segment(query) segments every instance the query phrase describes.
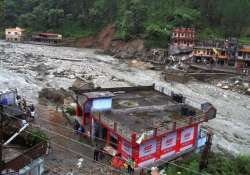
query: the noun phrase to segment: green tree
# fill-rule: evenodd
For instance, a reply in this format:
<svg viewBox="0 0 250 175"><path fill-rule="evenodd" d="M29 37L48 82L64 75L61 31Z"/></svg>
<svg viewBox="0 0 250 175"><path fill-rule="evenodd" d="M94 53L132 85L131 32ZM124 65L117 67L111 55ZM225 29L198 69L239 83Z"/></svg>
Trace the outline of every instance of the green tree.
<svg viewBox="0 0 250 175"><path fill-rule="evenodd" d="M62 27L62 25L64 21L64 10L62 9L50 9L48 12L48 26L53 29L59 28L61 25Z"/></svg>

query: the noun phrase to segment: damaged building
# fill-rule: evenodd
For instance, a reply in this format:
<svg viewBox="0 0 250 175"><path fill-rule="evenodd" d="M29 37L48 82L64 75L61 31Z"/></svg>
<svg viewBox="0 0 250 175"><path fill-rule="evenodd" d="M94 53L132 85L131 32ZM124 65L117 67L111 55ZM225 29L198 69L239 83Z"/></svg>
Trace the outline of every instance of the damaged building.
<svg viewBox="0 0 250 175"><path fill-rule="evenodd" d="M237 63L237 67L245 67L250 68L250 46L244 45L242 46L241 46L238 52Z"/></svg>
<svg viewBox="0 0 250 175"><path fill-rule="evenodd" d="M236 68L241 69L250 67L250 47L245 45L240 45L237 40L238 39L230 39L228 40L210 40L198 42L193 49L192 56L192 62L194 63L203 64L208 65L206 64L228 68Z"/></svg>
<svg viewBox="0 0 250 175"><path fill-rule="evenodd" d="M144 167L158 163L164 160L171 160L182 155L196 150L204 145L206 140L206 131L202 128L201 124L216 117L216 109L209 103L196 103L180 94L176 94L168 89L154 85L152 86L112 88L75 91L77 98L76 119L83 129L86 135L93 139L98 138L104 141L104 145L111 147L114 156L119 153L124 160L131 158L135 161L137 166Z"/></svg>
<svg viewBox="0 0 250 175"><path fill-rule="evenodd" d="M191 53L195 43L195 30L192 28L177 28L173 29L171 37L171 43L169 49L169 54L172 55L180 54Z"/></svg>
<svg viewBox="0 0 250 175"><path fill-rule="evenodd" d="M31 40L35 42L48 43L57 44L61 42L62 42L63 37L62 36L61 34L54 33L50 33L45 32L41 33L36 34L38 35L33 35L31 39Z"/></svg>
<svg viewBox="0 0 250 175"><path fill-rule="evenodd" d="M26 120L28 115L21 109L17 99L18 95L16 90L8 90L6 91L0 91L0 112L2 119L2 129L1 134L2 138L2 153L1 157L2 163L0 170L0 174L7 175L26 175L30 174L35 175L39 175L43 174L44 170L43 165L44 165L44 161L42 157L44 156L47 150L47 142L41 142L37 143L33 142L32 144L26 144L27 138L31 138L33 135L20 135L25 134L23 131L28 128L29 124Z"/></svg>

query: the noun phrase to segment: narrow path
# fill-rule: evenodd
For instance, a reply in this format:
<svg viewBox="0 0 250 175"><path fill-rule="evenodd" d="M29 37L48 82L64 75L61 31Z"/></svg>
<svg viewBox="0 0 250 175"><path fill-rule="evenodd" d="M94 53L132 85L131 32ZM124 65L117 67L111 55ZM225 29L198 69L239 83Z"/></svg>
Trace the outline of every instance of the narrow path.
<svg viewBox="0 0 250 175"><path fill-rule="evenodd" d="M90 145L91 143L86 140L88 139L83 138L75 133L73 130L67 129L73 127L67 124L67 120L64 118L60 112L56 112L55 108L46 106L38 106L37 110L39 118L35 121L33 125L35 126L39 125L39 128L45 132L49 136L51 148L49 154L45 158L45 168L47 171L46 175L57 175L55 174L61 175L66 174L72 170L76 174L87 175L91 174L106 175L110 174L110 168L106 168L111 164L105 160L97 163L93 161L93 148L82 145L81 143ZM77 168L77 163L80 158L83 158L82 168ZM57 123L58 125L52 124ZM114 171L113 174L115 175ZM115 173L120 174L122 173Z"/></svg>

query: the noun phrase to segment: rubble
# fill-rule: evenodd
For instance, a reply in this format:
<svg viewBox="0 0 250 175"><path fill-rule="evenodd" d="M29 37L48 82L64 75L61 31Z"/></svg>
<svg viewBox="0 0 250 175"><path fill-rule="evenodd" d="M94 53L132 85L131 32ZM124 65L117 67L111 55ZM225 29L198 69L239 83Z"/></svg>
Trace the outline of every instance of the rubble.
<svg viewBox="0 0 250 175"><path fill-rule="evenodd" d="M138 69L133 67L129 67L126 60L122 60L116 59L110 56L95 54L95 50L71 48L41 46L25 44L11 44L0 41L0 47L2 51L0 55L1 62L0 79L0 87L9 87L18 86L18 90L22 96L26 96L30 100L35 101L40 90L44 88L61 88L68 89L76 81L67 77L55 77L52 73L61 70L71 71L72 74L87 79L97 87L116 87L142 85L150 85L153 83L158 83L163 86L172 88L176 91L192 98L197 101L208 101L214 104L218 111L217 118L209 123L209 125L215 134L214 143L214 149L222 147L234 154L250 154L249 147L250 142L249 127L250 123L249 118L250 109L249 104L250 97L249 96L222 89L217 87L218 81L213 84L209 84L205 82L190 81L185 84L167 82L162 79L162 75L160 71L155 71L147 69ZM39 71L31 69L32 67L43 63L49 74L39 75ZM80 60L81 62L62 60L64 58L70 58ZM233 133L241 133L242 139L236 138ZM41 81L35 78L42 77ZM56 60L55 57L60 58Z"/></svg>
<svg viewBox="0 0 250 175"><path fill-rule="evenodd" d="M240 93L249 95L248 89L249 91L250 83L248 82L244 82L242 78L238 77L233 77L235 78L229 78L225 80L220 80L222 81L217 82L216 86L225 90L231 90L231 91Z"/></svg>
<svg viewBox="0 0 250 175"><path fill-rule="evenodd" d="M48 102L53 103L59 105L63 105L64 103L64 99L70 96L69 92L68 92L65 90L61 88L62 89L48 88L43 88L39 93L39 97L40 103L43 103Z"/></svg>

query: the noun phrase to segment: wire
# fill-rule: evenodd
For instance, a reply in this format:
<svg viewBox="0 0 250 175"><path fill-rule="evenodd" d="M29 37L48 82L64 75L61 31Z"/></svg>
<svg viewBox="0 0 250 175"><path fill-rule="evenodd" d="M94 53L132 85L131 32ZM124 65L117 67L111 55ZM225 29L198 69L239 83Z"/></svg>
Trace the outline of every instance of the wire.
<svg viewBox="0 0 250 175"><path fill-rule="evenodd" d="M184 167L181 166L168 161L158 160L164 163L167 163L178 167L181 168L188 170L188 168ZM61 127L66 129L73 130L73 129L66 127L65 127L62 125L58 124L54 122L49 122L51 121L45 120L44 119L42 120L50 123L53 123ZM189 170L189 171L194 172L194 173L204 175L201 173L197 172L190 169ZM95 137L98 139L100 138Z"/></svg>
<svg viewBox="0 0 250 175"><path fill-rule="evenodd" d="M27 158L31 161L35 160L34 159L27 155L23 154L20 156L23 156ZM67 171L67 169L65 168L60 167L62 166L58 166L56 167L62 170ZM46 165L45 164L45 163L42 165L48 169L50 169L52 168ZM40 148L38 149L42 149L44 148ZM18 129L17 127L16 129ZM54 174L54 171L53 172Z"/></svg>
<svg viewBox="0 0 250 175"><path fill-rule="evenodd" d="M91 146L80 142L74 139L73 139L61 134L59 134L46 128L42 127L38 125L32 124L33 125L42 129L42 128L47 131L55 134L56 135L57 135L71 141L82 145L83 146L87 147L93 150L96 148L94 146L94 148ZM177 167L185 169L191 172L195 172L196 174L205 175L205 174L200 173L185 167L172 163L171 163L168 161L158 160L164 163L171 164L169 165L177 166ZM18 118L11 116L13 118L18 119ZM100 150L100 151L105 153L104 151ZM43 120L49 122L51 121ZM62 128L66 128L68 127L64 127ZM107 166L109 165L103 164ZM151 169L146 168L149 170ZM113 166L112 168L114 169ZM20 118L19 120L21 120ZM58 123L57 125L59 125ZM70 130L72 130L71 128ZM26 130L25 132L27 132ZM111 167L110 165L109 167Z"/></svg>
<svg viewBox="0 0 250 175"><path fill-rule="evenodd" d="M58 144L50 140L49 143L51 143L61 148L62 149L67 150L79 156L84 157L88 160L91 161L93 161L98 164L102 166L108 167L109 168L115 171L123 173L125 173L112 167L103 163L93 160L88 157L87 156L77 152L69 148L67 148L64 146ZM47 141L47 139L33 133L25 130L24 132L31 134L34 136L35 136L45 141Z"/></svg>
<svg viewBox="0 0 250 175"><path fill-rule="evenodd" d="M52 143L58 146L59 147L66 149L71 152L86 158L87 159L91 161L97 162L96 163L101 165L106 166L118 172L125 173L121 171L114 168L110 166L99 162L91 159L88 157L82 154L76 152L71 149L69 149L60 145L55 143L55 142L50 141L50 143ZM80 142L76 140L72 139L68 137L54 132L47 129L47 128L44 130L48 130L46 131L51 132L55 134L71 141L82 145L83 146L87 147L93 150L97 149L96 148L86 144ZM30 134L31 134L45 141L47 141L47 139L33 133L25 130L26 131L22 131ZM22 120L16 117L12 116L8 114L8 117L14 118L18 120L22 121ZM106 153L104 151L100 150L99 151ZM41 128L43 127L37 126L40 128Z"/></svg>
<svg viewBox="0 0 250 175"><path fill-rule="evenodd" d="M75 130L66 126L59 124L55 122L43 119L39 118L39 120L40 120L53 124L58 126L59 127L67 129L75 133ZM93 138L98 140L106 142L106 140L95 136L92 136ZM83 133L85 132L80 132L82 135L88 136L90 135ZM110 143L112 143L114 145L118 146L118 144L110 141Z"/></svg>
<svg viewBox="0 0 250 175"><path fill-rule="evenodd" d="M182 168L191 172L193 172L200 175L206 175L202 173L200 173L198 172L188 168L178 165L168 161L158 160L164 163L166 163L177 167ZM86 146L86 144L84 144L73 139L69 138L68 137L54 132L52 133L56 133L55 134L65 138L65 139L69 139L74 142L77 143L82 144L80 145ZM49 131L47 132L51 132L53 131L51 131L46 128L45 130ZM92 147L89 148L94 149ZM149 170L151 169L146 168ZM39 128L44 128L42 127L41 127ZM88 145L87 145L88 147L90 146Z"/></svg>

